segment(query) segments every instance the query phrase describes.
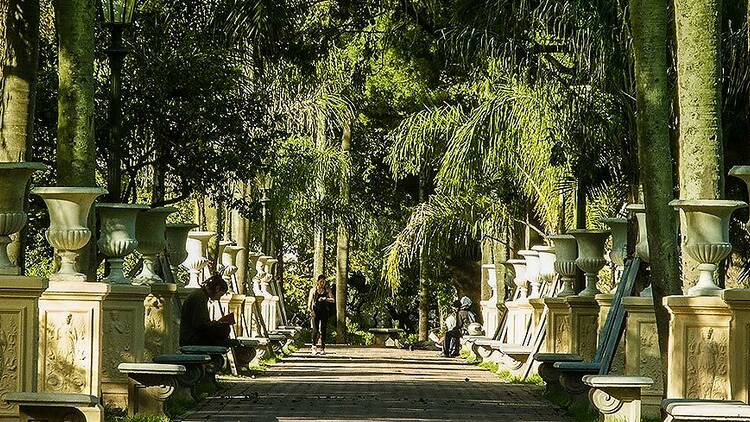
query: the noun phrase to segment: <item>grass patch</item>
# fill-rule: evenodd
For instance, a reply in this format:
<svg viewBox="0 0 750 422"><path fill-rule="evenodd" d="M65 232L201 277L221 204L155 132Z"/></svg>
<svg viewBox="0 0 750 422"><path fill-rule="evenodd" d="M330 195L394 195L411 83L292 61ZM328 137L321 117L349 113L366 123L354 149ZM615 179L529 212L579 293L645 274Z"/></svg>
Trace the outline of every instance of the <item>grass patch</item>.
<svg viewBox="0 0 750 422"><path fill-rule="evenodd" d="M291 344L287 346L282 350L282 354L284 357L293 355L299 348L295 344Z"/></svg>
<svg viewBox="0 0 750 422"><path fill-rule="evenodd" d="M107 422L171 422L168 418L164 417L150 416L146 416L136 415L131 417L127 415L127 409L121 409L106 407L104 421Z"/></svg>

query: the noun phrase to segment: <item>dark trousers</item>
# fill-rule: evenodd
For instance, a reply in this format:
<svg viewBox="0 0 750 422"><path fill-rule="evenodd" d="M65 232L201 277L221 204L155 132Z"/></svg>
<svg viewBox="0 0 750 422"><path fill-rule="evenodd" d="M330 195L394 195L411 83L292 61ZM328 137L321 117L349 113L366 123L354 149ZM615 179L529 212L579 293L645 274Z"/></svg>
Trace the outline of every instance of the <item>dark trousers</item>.
<svg viewBox="0 0 750 422"><path fill-rule="evenodd" d="M328 313L324 312L316 312L311 319L312 329L312 345L315 346L319 338L321 343L321 349L325 349L325 343L327 328L328 317Z"/></svg>
<svg viewBox="0 0 750 422"><path fill-rule="evenodd" d="M450 330L445 333L444 339L443 350L443 355L450 357L454 357L459 355L460 347L460 339L462 335L461 330Z"/></svg>

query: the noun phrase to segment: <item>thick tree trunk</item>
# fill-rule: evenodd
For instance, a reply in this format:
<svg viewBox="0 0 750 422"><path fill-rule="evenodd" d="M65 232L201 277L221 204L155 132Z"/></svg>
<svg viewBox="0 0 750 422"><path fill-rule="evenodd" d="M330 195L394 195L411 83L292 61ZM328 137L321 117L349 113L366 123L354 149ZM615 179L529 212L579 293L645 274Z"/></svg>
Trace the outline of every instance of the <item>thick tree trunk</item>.
<svg viewBox="0 0 750 422"><path fill-rule="evenodd" d="M238 252L236 260L236 265L238 268L237 275L237 280L240 291L239 294L244 294L245 290L244 286L247 279L248 267L249 230L250 224L249 220L242 216L238 210L232 210L231 225L231 238L237 242L237 246L245 248ZM239 197L245 198L247 194L247 184L241 183L239 191Z"/></svg>
<svg viewBox="0 0 750 422"><path fill-rule="evenodd" d="M58 132L56 160L57 164L57 185L62 186L96 186L96 161L94 131L94 25L95 12L94 0L53 0L55 15L55 25L58 37ZM86 273L88 279L94 281L98 264L96 256L96 242L92 241L81 250L79 265L81 271ZM95 219L96 213L90 212L89 227L93 231L96 225Z"/></svg>
<svg viewBox="0 0 750 422"><path fill-rule="evenodd" d="M723 193L723 154L721 121L722 93L721 42L722 0L674 0L679 111L679 163L680 199L710 199L721 198ZM683 235L683 290L691 287L698 278L697 263L685 253Z"/></svg>
<svg viewBox="0 0 750 422"><path fill-rule="evenodd" d="M33 130L36 86L37 80L40 7L38 0L11 0L0 6L0 61L0 162L29 161L31 145L33 138ZM16 262L20 268L24 268L24 231L19 235L13 236L13 241L7 248L12 261Z"/></svg>
<svg viewBox="0 0 750 422"><path fill-rule="evenodd" d="M323 220L323 216L319 216L315 224L314 230L313 259L313 278L315 279L320 275L325 275L325 250L326 232ZM320 115L318 118L318 133L316 137L316 146L319 150L325 148L327 143L326 126L325 115ZM315 192L316 198L319 202L325 197L326 193L324 175L317 173L315 175Z"/></svg>
<svg viewBox="0 0 750 422"><path fill-rule="evenodd" d="M426 248L424 244L420 247L419 262L418 313L418 337L419 341L427 341L429 333L429 312L430 308L429 301L429 282L427 278L427 263ZM423 203L427 200L426 183L426 177L423 171L419 178L419 203Z"/></svg>
<svg viewBox="0 0 750 422"><path fill-rule="evenodd" d="M350 233L346 224L340 223L338 229L337 237L336 268L336 338L338 343L344 343L346 339L347 328L346 323L347 286L348 282ZM341 175L341 190L340 192L342 204L346 206L349 204L350 196L349 186L350 176L348 172ZM347 156L349 156L351 145L351 124L344 126L341 145L341 151Z"/></svg>
<svg viewBox="0 0 750 422"><path fill-rule="evenodd" d="M668 10L667 0L631 0L630 5L635 63L637 110L638 155L644 192L644 201L647 211L646 220L650 253L653 295L664 376L666 381L666 366L668 355L669 315L662 303L663 296L682 294L679 267L679 246L676 227L677 221L675 212L667 203L673 199L673 176L669 129L670 103L670 93L667 76Z"/></svg>

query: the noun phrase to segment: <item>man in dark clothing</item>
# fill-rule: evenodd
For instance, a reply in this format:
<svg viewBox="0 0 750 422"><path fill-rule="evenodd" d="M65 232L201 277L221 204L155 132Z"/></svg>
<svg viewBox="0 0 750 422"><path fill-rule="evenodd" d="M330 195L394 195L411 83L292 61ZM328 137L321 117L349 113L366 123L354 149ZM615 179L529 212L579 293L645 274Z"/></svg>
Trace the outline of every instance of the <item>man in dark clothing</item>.
<svg viewBox="0 0 750 422"><path fill-rule="evenodd" d="M192 345L217 346L228 346L229 341L230 327L235 323L233 314L226 315L216 321L212 321L209 314L208 303L209 299L218 301L228 290L228 286L221 276L215 275L207 280L200 288L189 295L182 305L181 313L179 346Z"/></svg>
<svg viewBox="0 0 750 422"><path fill-rule="evenodd" d="M443 355L447 357L457 357L460 353L460 338L467 333L468 326L476 321L474 314L469 310L471 306L471 300L467 297L463 297L460 301L456 300L453 304L453 312L446 320L447 329L445 336L443 348Z"/></svg>

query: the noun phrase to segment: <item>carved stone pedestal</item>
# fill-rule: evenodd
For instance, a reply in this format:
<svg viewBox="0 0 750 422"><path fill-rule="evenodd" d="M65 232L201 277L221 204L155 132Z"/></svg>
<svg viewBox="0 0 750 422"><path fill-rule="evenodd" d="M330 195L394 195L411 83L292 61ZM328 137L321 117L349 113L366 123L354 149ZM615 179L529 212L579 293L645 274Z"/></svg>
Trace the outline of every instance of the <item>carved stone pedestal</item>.
<svg viewBox="0 0 750 422"><path fill-rule="evenodd" d="M163 354L176 353L179 342L179 320L180 310L177 303L177 285L172 283L157 283L151 285L151 293L144 299L145 315L145 340L144 361L149 362L156 356Z"/></svg>
<svg viewBox="0 0 750 422"><path fill-rule="evenodd" d="M0 363L4 369L0 378L0 394L3 398L8 392L28 392L35 391L37 383L37 365L38 309L37 303L38 299L47 286L47 279L18 276L0 276L0 296L2 300L0 307ZM19 421L19 416L18 406L9 404L4 401L0 401L0 421Z"/></svg>
<svg viewBox="0 0 750 422"><path fill-rule="evenodd" d="M570 309L566 300L564 297L552 297L544 299L545 306L549 309L547 319L547 325L545 337L545 348L548 353L571 353L570 344Z"/></svg>
<svg viewBox="0 0 750 422"><path fill-rule="evenodd" d="M261 305L262 313L266 326L269 331L275 330L277 326L277 317L279 298L276 296L267 296L266 298L265 296Z"/></svg>
<svg viewBox="0 0 750 422"><path fill-rule="evenodd" d="M263 296L255 296L249 295L245 297L244 312L243 316L244 316L249 333L245 333L245 337L257 337L261 335L261 330L258 325L256 316L259 310L262 306Z"/></svg>
<svg viewBox="0 0 750 422"><path fill-rule="evenodd" d="M243 304L245 301L245 295L235 294L229 294L222 297L221 302L223 308L228 310L229 313L234 313L236 323L234 326L234 332L237 337L241 337L246 335L244 332L245 327L242 322L243 320Z"/></svg>
<svg viewBox="0 0 750 422"><path fill-rule="evenodd" d="M110 285L105 283L70 281L50 281L48 288L39 299L39 344L38 393L81 393L101 398L103 333L103 303L110 290Z"/></svg>
<svg viewBox="0 0 750 422"><path fill-rule="evenodd" d="M731 394L730 399L750 403L750 289L730 289L723 291L722 297L732 313L729 338L729 370Z"/></svg>
<svg viewBox="0 0 750 422"><path fill-rule="evenodd" d="M529 303L532 308L532 323L531 328L535 331L541 321L541 318L545 308L544 299L540 298L535 299L529 299Z"/></svg>
<svg viewBox="0 0 750 422"><path fill-rule="evenodd" d="M691 297L683 296L669 296L664 298L664 303L671 316L670 325L667 398L685 398L726 400L732 397L730 381L730 330L732 315L730 308L720 297L702 296ZM736 357L740 359L747 359L747 349L744 354Z"/></svg>
<svg viewBox="0 0 750 422"><path fill-rule="evenodd" d="M483 329L486 336L492 336L497 330L499 321L499 317L500 313L498 311L497 303L490 301L481 301L480 303L482 311L483 323Z"/></svg>
<svg viewBox="0 0 750 422"><path fill-rule="evenodd" d="M506 327L507 329L507 344L523 344L524 339L533 319L533 309L530 303L526 300L519 300L515 301L506 302L506 307L508 310Z"/></svg>
<svg viewBox="0 0 750 422"><path fill-rule="evenodd" d="M129 381L127 375L120 372L117 367L122 363L129 363L142 362L144 357L144 300L150 292L150 287L122 284L110 284L110 294L105 299L103 304L104 314L104 320L103 325L105 346L103 348L102 389L104 402L107 406L115 408L127 408Z"/></svg>
<svg viewBox="0 0 750 422"><path fill-rule="evenodd" d="M649 297L624 297L623 302L627 315L625 365L625 374L631 376L640 376L652 378L653 382L651 386L642 388L641 394L642 406L642 415L647 418L660 419L660 407L664 389L664 385L662 377L661 362L656 322L653 305L653 299Z"/></svg>
<svg viewBox="0 0 750 422"><path fill-rule="evenodd" d="M595 298L599 307L597 333L601 333L609 313L612 307L612 303L614 296L613 294L597 294ZM625 347L626 339L624 333L622 338L621 338L616 352L613 358L612 365L609 372L610 375L620 375L624 374L625 360Z"/></svg>
<svg viewBox="0 0 750 422"><path fill-rule="evenodd" d="M590 296L568 296L566 300L570 309L570 326L571 330L570 343L570 352L580 356L585 362L592 362L597 349L598 323L599 308L595 298Z"/></svg>

